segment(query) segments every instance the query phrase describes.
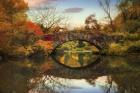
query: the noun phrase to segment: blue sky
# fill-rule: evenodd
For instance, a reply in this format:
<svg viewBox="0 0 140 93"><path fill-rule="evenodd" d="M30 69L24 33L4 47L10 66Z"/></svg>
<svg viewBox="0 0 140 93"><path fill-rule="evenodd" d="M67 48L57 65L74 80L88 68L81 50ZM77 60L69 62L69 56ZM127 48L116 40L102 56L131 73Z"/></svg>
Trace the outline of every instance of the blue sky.
<svg viewBox="0 0 140 93"><path fill-rule="evenodd" d="M68 17L69 19L69 24L74 27L77 26L85 25L84 24L84 20L87 19L85 18L91 14L95 14L97 19L100 23L104 23L106 21L105 18L106 16L104 12L99 5L98 0L24 0L29 3L30 8L38 8L36 7L44 6L44 7L48 5L49 4L50 6L50 4L56 7L59 13L60 13ZM117 13L117 11L115 7L116 0L111 0L111 6L112 4L111 12L113 13L111 13L114 18Z"/></svg>

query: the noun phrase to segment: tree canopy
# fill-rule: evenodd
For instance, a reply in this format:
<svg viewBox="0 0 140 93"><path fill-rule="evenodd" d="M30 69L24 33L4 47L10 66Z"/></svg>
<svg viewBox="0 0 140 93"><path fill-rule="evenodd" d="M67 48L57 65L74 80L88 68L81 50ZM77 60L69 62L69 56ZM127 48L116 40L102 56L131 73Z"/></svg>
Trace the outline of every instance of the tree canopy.
<svg viewBox="0 0 140 93"><path fill-rule="evenodd" d="M13 24L11 23L17 22L15 21L20 19L19 16L20 14L20 17L23 17L21 18L26 17L25 11L28 9L28 5L23 1L25 0L0 0L0 11L1 9L0 14L0 22L7 22Z"/></svg>
<svg viewBox="0 0 140 93"><path fill-rule="evenodd" d="M28 5L23 1L25 0L0 0L0 48L3 47L1 48L5 48L11 39L14 33L15 35L15 32L14 32L16 28L16 32L17 31L22 28L23 28L23 27L25 24L27 18L26 13L25 13L28 8Z"/></svg>

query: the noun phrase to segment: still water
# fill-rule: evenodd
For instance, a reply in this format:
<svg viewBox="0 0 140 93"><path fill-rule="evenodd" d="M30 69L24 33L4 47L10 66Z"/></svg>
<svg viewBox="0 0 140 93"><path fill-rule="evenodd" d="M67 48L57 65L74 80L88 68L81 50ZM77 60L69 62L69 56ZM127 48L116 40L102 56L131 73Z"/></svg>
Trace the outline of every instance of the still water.
<svg viewBox="0 0 140 93"><path fill-rule="evenodd" d="M71 53L68 51L64 53L66 54L59 55L55 55L55 59L52 57L43 58L15 60L9 60L0 62L0 93L140 93L140 57L138 56L120 57L110 57L96 56L91 53L86 51L86 53ZM90 66L87 65L90 64ZM83 68L78 68L81 67Z"/></svg>
<svg viewBox="0 0 140 93"><path fill-rule="evenodd" d="M98 55L96 55L92 54L92 51L66 51L62 52L56 51L56 53L57 54L53 55L53 59L59 63L60 63L68 67L73 68L79 68L88 66L92 64L99 63L100 56Z"/></svg>

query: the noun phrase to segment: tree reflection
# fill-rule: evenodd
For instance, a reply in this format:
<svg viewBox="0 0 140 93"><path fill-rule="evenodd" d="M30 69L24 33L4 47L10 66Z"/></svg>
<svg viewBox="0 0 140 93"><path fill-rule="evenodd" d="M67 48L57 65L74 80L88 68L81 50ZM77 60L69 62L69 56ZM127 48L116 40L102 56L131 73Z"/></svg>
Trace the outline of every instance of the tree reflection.
<svg viewBox="0 0 140 93"><path fill-rule="evenodd" d="M107 77L106 79L106 83L105 85L101 85L99 86L103 89L104 93L139 93L140 89L140 80L139 76L140 78L140 73L121 73L119 74L114 74L106 76ZM98 79L87 79L87 82L91 83L90 84L94 86L96 85L96 80Z"/></svg>
<svg viewBox="0 0 140 93"><path fill-rule="evenodd" d="M111 76L107 76L107 83L106 81L107 84L103 86L101 86L103 89L105 93L117 93L116 83L114 82Z"/></svg>
<svg viewBox="0 0 140 93"><path fill-rule="evenodd" d="M139 79L140 75L140 72L135 72L137 73L134 72L132 73L124 73L116 75L114 75L112 76L113 80L117 83L118 87L117 85L118 91L120 93L139 93L140 89L140 77Z"/></svg>
<svg viewBox="0 0 140 93"><path fill-rule="evenodd" d="M64 65L71 68L77 68L89 66L91 64L97 63L98 59L100 59L100 56L98 55L93 55L92 52L88 51L83 52L79 51L65 51L63 55L59 55L59 52L58 54L54 56L54 54L52 57L55 61Z"/></svg>
<svg viewBox="0 0 140 93"><path fill-rule="evenodd" d="M31 69L27 67L22 66L18 66L17 64L10 62L2 64L1 63L0 72L0 93L28 93L28 81L33 75L34 77L33 73L33 69Z"/></svg>
<svg viewBox="0 0 140 93"><path fill-rule="evenodd" d="M78 53L78 63L79 63L82 68L84 64L84 58L85 54L82 52L80 53Z"/></svg>
<svg viewBox="0 0 140 93"><path fill-rule="evenodd" d="M68 68L55 62L50 58L51 59L44 60L42 64L41 63L33 62L33 60L23 60L21 64L21 61L9 62L5 63L5 62L0 65L0 92L3 93L62 93L66 93L65 89L66 90L71 90L76 88L72 86L73 82L71 82L74 79L76 83L79 80L83 80L94 89L98 86L103 92L101 93L139 93L140 89L140 68L138 64L138 61L126 60L124 58L120 58L116 57L118 58L102 58L101 62L97 62L99 63L83 69L74 69ZM79 86L85 86L79 83L78 82ZM133 61L133 66L132 64ZM52 65L54 66L49 66Z"/></svg>
<svg viewBox="0 0 140 93"><path fill-rule="evenodd" d="M70 52L66 52L64 56L64 64L68 64L67 63L70 58Z"/></svg>
<svg viewBox="0 0 140 93"><path fill-rule="evenodd" d="M43 76L39 78L35 78L31 79L30 84L30 86L33 88L28 92L31 93L40 93L42 91L46 93L58 93L58 91L62 91L60 92L62 93L65 88L69 88L69 84L68 86L67 81L66 79L60 79L62 78L47 75L45 76ZM33 87L34 85L34 89Z"/></svg>

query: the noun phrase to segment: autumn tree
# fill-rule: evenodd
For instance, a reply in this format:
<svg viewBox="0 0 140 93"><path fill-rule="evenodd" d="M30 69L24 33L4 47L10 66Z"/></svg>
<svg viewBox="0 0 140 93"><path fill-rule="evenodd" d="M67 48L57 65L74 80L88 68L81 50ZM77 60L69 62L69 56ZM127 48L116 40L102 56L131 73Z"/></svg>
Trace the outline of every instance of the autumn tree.
<svg viewBox="0 0 140 93"><path fill-rule="evenodd" d="M138 0L117 0L118 2L117 7L120 12L123 19L123 22L125 22L130 19L140 19L140 1Z"/></svg>
<svg viewBox="0 0 140 93"><path fill-rule="evenodd" d="M115 27L113 21L113 19L111 15L111 0L98 0L99 4L103 10L106 14L108 19L109 19L110 26L113 32L114 30L115 32Z"/></svg>
<svg viewBox="0 0 140 93"><path fill-rule="evenodd" d="M19 14L21 16L22 13L22 19L24 15L25 16L26 16L25 13L25 12L28 8L27 4L23 1L25 0L0 0L0 8L1 12L0 13L1 13L0 18L4 20L0 20L2 21L6 21L10 23L12 23L17 22L15 21L19 19Z"/></svg>
<svg viewBox="0 0 140 93"><path fill-rule="evenodd" d="M45 33L42 32L42 30L39 25L36 24L30 21L27 21L25 25L26 26L22 26L24 27L19 30L21 31L17 31L15 35L14 33L12 40L13 38L12 43L12 44L17 45L26 46L33 45L40 37L41 36Z"/></svg>
<svg viewBox="0 0 140 93"><path fill-rule="evenodd" d="M17 31L23 27L26 21L26 17L27 17L25 13L25 12L28 8L27 4L23 1L25 0L0 0L0 47L3 51L3 48L6 48L11 40L11 39L16 32Z"/></svg>
<svg viewBox="0 0 140 93"><path fill-rule="evenodd" d="M139 28L140 30L140 1L138 0L116 0L118 1L117 6L117 7L119 11L119 13L117 17L116 17L114 21L117 27L118 29L119 27L119 30L130 32L140 32Z"/></svg>

